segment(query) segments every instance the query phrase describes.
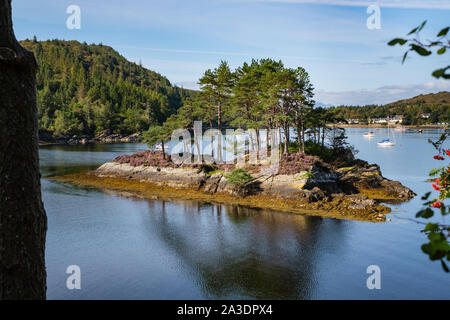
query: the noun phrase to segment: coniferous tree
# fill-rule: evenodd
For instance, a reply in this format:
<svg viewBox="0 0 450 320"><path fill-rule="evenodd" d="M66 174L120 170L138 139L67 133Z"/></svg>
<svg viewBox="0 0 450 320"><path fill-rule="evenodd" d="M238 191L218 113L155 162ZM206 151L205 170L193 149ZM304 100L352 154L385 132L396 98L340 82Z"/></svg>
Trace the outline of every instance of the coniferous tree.
<svg viewBox="0 0 450 320"><path fill-rule="evenodd" d="M230 69L227 62L221 61L218 67L213 70L208 69L200 79L199 82L201 89L208 98L210 106L215 106L217 109L217 128L219 132L218 142L218 160L222 161L222 137L221 139L222 123L223 109L231 92L233 85L233 74Z"/></svg>

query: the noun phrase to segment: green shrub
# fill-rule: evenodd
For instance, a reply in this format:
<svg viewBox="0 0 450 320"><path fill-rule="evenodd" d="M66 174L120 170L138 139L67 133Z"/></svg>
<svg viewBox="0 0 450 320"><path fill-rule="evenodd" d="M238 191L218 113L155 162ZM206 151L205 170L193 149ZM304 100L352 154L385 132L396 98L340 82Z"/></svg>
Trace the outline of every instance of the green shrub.
<svg viewBox="0 0 450 320"><path fill-rule="evenodd" d="M237 168L239 169L235 169L229 174L225 175L226 178L230 184L238 187L242 187L252 180L253 178L249 173L248 175L247 171L241 168Z"/></svg>

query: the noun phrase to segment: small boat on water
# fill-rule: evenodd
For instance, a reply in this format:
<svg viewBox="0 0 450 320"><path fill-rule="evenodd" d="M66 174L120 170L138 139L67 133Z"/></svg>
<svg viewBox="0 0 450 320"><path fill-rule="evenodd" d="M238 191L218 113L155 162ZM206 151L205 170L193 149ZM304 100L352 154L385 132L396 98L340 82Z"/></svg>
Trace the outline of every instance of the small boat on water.
<svg viewBox="0 0 450 320"><path fill-rule="evenodd" d="M389 139L384 139L377 143L379 145L377 146L386 147L395 146L395 142L394 142Z"/></svg>
<svg viewBox="0 0 450 320"><path fill-rule="evenodd" d="M402 126L398 126L393 130L398 131L406 131L406 128Z"/></svg>
<svg viewBox="0 0 450 320"><path fill-rule="evenodd" d="M154 145L153 148L155 151L161 151L163 150L162 145L161 143Z"/></svg>
<svg viewBox="0 0 450 320"><path fill-rule="evenodd" d="M388 138L386 139L384 139L377 143L378 146L381 147L391 147L395 146L395 135L390 131L392 130L388 121ZM390 139L391 133L392 135L393 140ZM403 127L402 128L403 130Z"/></svg>
<svg viewBox="0 0 450 320"><path fill-rule="evenodd" d="M374 132L367 132L362 135L365 137L374 137L375 136Z"/></svg>

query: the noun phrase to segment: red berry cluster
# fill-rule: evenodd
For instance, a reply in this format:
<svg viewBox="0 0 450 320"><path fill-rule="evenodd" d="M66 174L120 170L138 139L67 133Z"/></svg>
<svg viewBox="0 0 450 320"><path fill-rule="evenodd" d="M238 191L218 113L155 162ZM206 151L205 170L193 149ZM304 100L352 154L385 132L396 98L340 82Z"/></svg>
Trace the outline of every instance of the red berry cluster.
<svg viewBox="0 0 450 320"><path fill-rule="evenodd" d="M447 184L445 180L443 181L439 178L437 179L435 179L435 185L433 182L432 186L436 191L441 192L442 192L442 189L440 188L446 188ZM440 208L444 207L444 203L440 201L435 201L431 206L435 208ZM445 158L443 156L439 155L435 155L433 158L437 160L445 160ZM450 149L445 149L445 154L450 157ZM450 166L448 169L447 167L447 172L450 172Z"/></svg>

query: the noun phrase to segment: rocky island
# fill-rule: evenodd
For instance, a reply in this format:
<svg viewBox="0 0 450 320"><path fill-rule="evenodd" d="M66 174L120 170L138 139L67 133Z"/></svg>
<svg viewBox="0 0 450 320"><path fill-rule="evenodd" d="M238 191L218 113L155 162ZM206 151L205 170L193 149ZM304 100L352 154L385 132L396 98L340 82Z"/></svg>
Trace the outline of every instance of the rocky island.
<svg viewBox="0 0 450 320"><path fill-rule="evenodd" d="M105 163L95 170L87 173L67 175L53 179L72 183L109 189L128 195L142 198L171 200L178 199L223 203L302 214L377 222L386 221L385 214L390 212L390 208L382 204L407 201L415 196L414 192L397 181L388 180L382 176L379 166L356 159L339 166L328 164L316 157L299 152L291 154L282 158L278 170L274 172L266 169L264 165L254 166L242 166L241 170L250 178L241 186L229 181L238 166L226 164L220 165L175 165L168 154L165 158L160 151L145 151L136 154L117 157L111 162Z"/></svg>

